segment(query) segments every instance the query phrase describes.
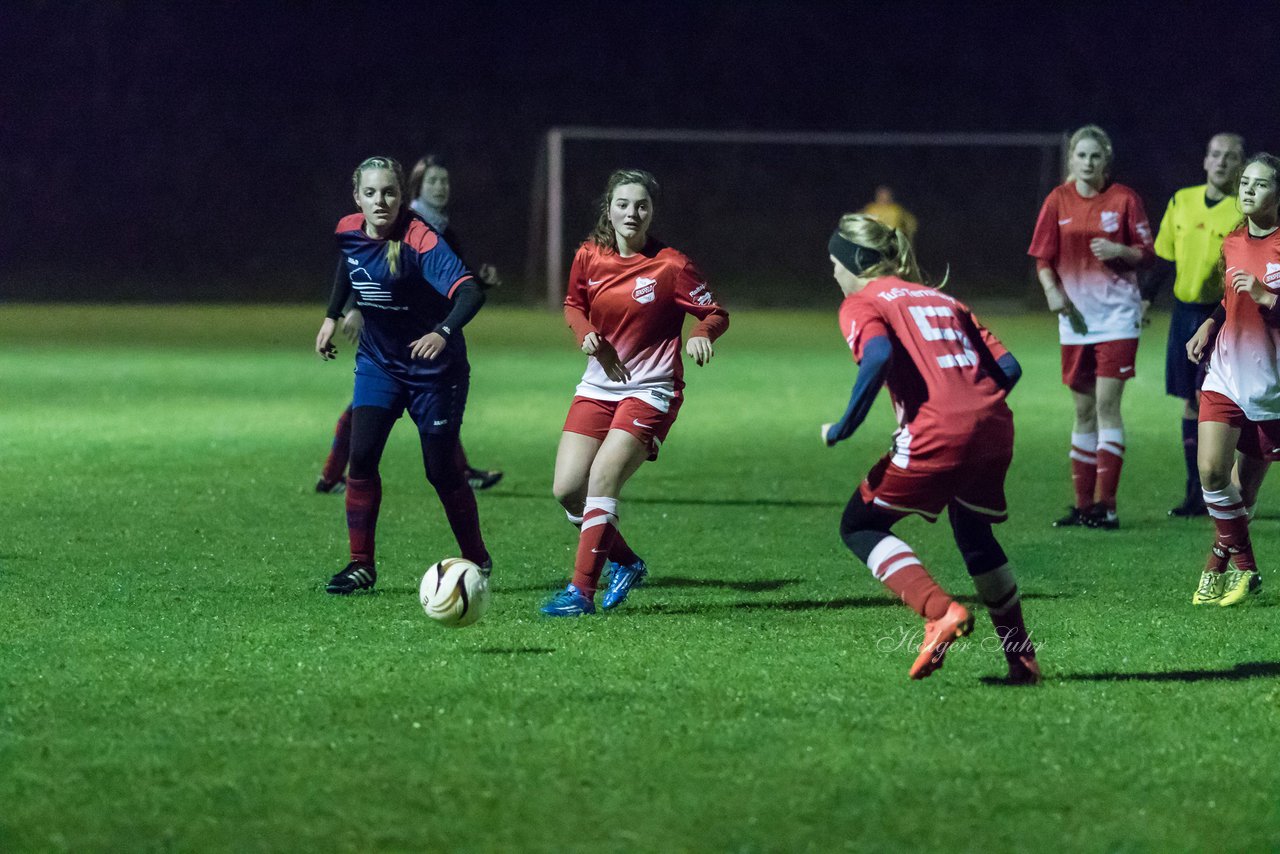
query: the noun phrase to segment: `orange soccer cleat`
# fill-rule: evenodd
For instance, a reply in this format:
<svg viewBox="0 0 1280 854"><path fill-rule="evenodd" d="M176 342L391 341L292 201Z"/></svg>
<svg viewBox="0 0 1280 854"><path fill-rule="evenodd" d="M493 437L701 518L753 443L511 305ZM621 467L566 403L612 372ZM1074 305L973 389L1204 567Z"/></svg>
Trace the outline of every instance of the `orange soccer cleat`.
<svg viewBox="0 0 1280 854"><path fill-rule="evenodd" d="M966 636L972 631L974 620L972 616L962 604L952 601L944 616L936 620L926 622L924 640L920 647L920 653L909 671L910 678L914 680L925 678L943 666L945 655L952 642L958 638Z"/></svg>

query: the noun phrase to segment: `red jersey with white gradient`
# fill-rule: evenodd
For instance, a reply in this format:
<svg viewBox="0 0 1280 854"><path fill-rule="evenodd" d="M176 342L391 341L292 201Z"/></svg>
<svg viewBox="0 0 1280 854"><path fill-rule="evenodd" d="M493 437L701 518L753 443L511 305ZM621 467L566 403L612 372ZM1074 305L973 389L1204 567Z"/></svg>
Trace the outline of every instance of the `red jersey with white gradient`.
<svg viewBox="0 0 1280 854"><path fill-rule="evenodd" d="M630 380L621 383L610 380L597 360L592 357L575 394L584 397L615 401L634 396L665 413L684 387L681 353L681 333L686 313L699 319L689 336L716 339L728 328L728 313L717 304L704 279L686 255L652 239L643 251L627 258L587 241L580 246L572 264L564 307L566 319L580 342L593 330L610 343L630 372Z"/></svg>
<svg viewBox="0 0 1280 854"><path fill-rule="evenodd" d="M1223 244L1224 280L1227 286L1223 302L1226 315L1211 356L1203 389L1223 394L1235 402L1251 421L1280 420L1280 327L1280 312L1261 307L1246 293L1236 293L1230 285L1235 270L1244 270L1253 274L1273 293L1280 294L1280 230L1261 238L1250 236L1246 226L1229 234Z"/></svg>
<svg viewBox="0 0 1280 854"><path fill-rule="evenodd" d="M1005 401L1006 393L991 373L1000 370L994 362L1008 351L994 335L982 326L963 303L934 288L888 276L874 279L864 289L846 298L838 311L841 328L855 360L861 363L866 343L878 336L888 336L894 352L886 381L900 426L894 437L893 464L905 469L925 470L950 468L966 457L989 456L992 449L984 447L993 435L1007 436L1013 417Z"/></svg>
<svg viewBox="0 0 1280 854"><path fill-rule="evenodd" d="M1068 297L1082 314L1088 328L1087 334L1075 333L1066 315L1059 318L1060 343L1067 345L1090 344L1139 337L1141 325L1141 301L1135 268L1121 260L1100 261L1090 250L1090 240L1101 238L1139 249L1145 264L1154 258L1152 233L1143 204L1137 194L1125 185L1113 182L1091 199L1081 196L1073 180L1054 188L1046 199L1039 214L1028 254L1052 266L1062 283Z"/></svg>

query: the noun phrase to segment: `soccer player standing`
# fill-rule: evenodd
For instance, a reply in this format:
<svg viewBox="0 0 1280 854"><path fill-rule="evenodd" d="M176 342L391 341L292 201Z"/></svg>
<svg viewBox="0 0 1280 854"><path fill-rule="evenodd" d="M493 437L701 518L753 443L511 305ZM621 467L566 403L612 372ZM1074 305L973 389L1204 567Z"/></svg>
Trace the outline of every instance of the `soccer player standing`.
<svg viewBox="0 0 1280 854"><path fill-rule="evenodd" d="M1220 329L1213 317L1205 321L1186 346L1191 360L1199 362L1211 337L1216 337L1202 389L1199 411L1199 466L1204 501L1215 526L1215 540L1192 603L1234 606L1260 590L1261 582L1249 535L1249 513L1270 462L1280 458L1280 280L1280 159L1262 152L1249 159L1240 176L1238 198L1246 221L1223 240L1222 255L1226 292L1223 301L1225 316Z"/></svg>
<svg viewBox="0 0 1280 854"><path fill-rule="evenodd" d="M329 580L327 592L343 595L375 584L375 530L381 499L379 462L392 426L406 408L418 428L427 478L438 494L463 557L488 570L492 562L481 535L474 495L465 477L456 446L468 392L469 368L462 328L485 303L483 289L445 241L403 203L403 175L399 164L390 158L374 157L361 162L352 178L358 213L341 218L336 228L337 242L349 275L338 279L314 347L323 358L333 358L336 322L353 289L365 322L357 352L352 413L350 470L345 503L352 561Z"/></svg>
<svg viewBox="0 0 1280 854"><path fill-rule="evenodd" d="M602 602L604 609L616 607L647 574L647 568L618 532L618 499L623 486L645 460L655 460L682 404L684 383L680 348L682 327L686 314L697 318L684 350L700 367L712 360L714 341L728 328L728 313L717 304L702 275L684 254L649 236L658 186L652 174L641 170L618 170L609 177L594 233L578 248L571 269L564 307L565 317L589 361L568 413L557 454L553 490L570 520L581 529L571 582L541 608L551 616L579 616L595 612L594 597L606 559L610 564L609 583Z"/></svg>
<svg viewBox="0 0 1280 854"><path fill-rule="evenodd" d="M983 604L988 608L1009 667L1009 683L1034 684L1041 679L1034 648L1024 624L1016 581L1006 556L992 532L992 525L1008 518L1003 484L1013 454L1014 420L1004 399L1022 373L1016 360L961 302L923 283L909 239L869 215L843 215L828 247L835 279L845 296L839 314L841 329L860 368L846 412L837 423L822 425L822 438L829 447L851 436L865 418L881 386L887 383L899 422L892 449L871 471L847 504L839 528L846 546L887 586L926 621L923 642L908 675L913 679L923 679L942 666L950 644L972 630L973 617L935 582L911 547L892 533L893 524L912 513L932 522L946 509L957 545Z"/></svg>
<svg viewBox="0 0 1280 854"><path fill-rule="evenodd" d="M460 258L465 257L457 232L451 225L447 209L451 195L449 172L437 155L428 154L419 159L410 174L408 187L410 198L409 207L431 226ZM316 492L336 494L345 492L346 480L345 473L350 454L351 410L350 404L340 416L336 424L330 451L316 486ZM497 484L503 476L503 471L478 469L471 466L460 440L457 448L468 481L474 490L485 490ZM342 332L352 344L357 343L363 323L362 312L350 302L341 320ZM485 264L478 267L477 276L485 287L497 286L501 283L495 267ZM340 280L347 276L346 264L340 260L335 276Z"/></svg>
<svg viewBox="0 0 1280 854"><path fill-rule="evenodd" d="M1137 270L1153 260L1152 235L1141 200L1131 188L1108 180L1113 148L1106 132L1090 124L1075 131L1068 144L1070 179L1051 192L1042 206L1028 253L1037 259L1037 273L1051 311L1059 315L1063 383L1072 390L1075 411L1070 454L1075 502L1067 515L1053 522L1055 526L1119 527L1116 498L1126 444L1120 406L1125 382L1134 376L1138 339L1146 306L1137 287Z"/></svg>
<svg viewBox="0 0 1280 854"><path fill-rule="evenodd" d="M1219 262L1223 240L1241 221L1235 198L1239 170L1243 159L1243 140L1238 134L1220 133L1210 138L1203 164L1207 183L1185 188L1174 193L1163 216L1154 242L1155 264L1145 283L1143 298L1149 303L1168 280L1172 279L1174 300L1166 351L1166 394L1184 400L1181 431L1186 471L1185 499L1168 513L1175 517L1205 516L1197 459L1198 413L1197 366L1186 358L1186 343L1220 303L1224 289Z"/></svg>

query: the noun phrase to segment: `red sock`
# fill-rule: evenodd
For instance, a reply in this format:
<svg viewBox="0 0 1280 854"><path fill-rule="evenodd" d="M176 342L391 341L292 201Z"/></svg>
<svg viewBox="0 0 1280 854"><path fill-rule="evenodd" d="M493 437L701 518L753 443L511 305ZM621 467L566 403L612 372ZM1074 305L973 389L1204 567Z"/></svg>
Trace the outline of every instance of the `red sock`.
<svg viewBox="0 0 1280 854"><path fill-rule="evenodd" d="M448 493L438 493L452 531L460 549L462 557L479 565L484 566L491 560L481 534L477 507L473 490L464 478L459 487Z"/></svg>
<svg viewBox="0 0 1280 854"><path fill-rule="evenodd" d="M1097 433L1072 433L1072 446L1069 455L1071 462L1072 479L1075 496L1075 506L1082 510L1092 506L1094 499L1098 460L1097 453Z"/></svg>
<svg viewBox="0 0 1280 854"><path fill-rule="evenodd" d="M348 406L343 412L337 422L335 428L334 437L329 454L321 474L321 479L330 484L336 483L342 479L348 463L350 448L352 408Z"/></svg>
<svg viewBox="0 0 1280 854"><path fill-rule="evenodd" d="M615 525L615 533L613 542L609 550L608 559L623 565L633 564L641 559L629 546ZM565 512L570 522L580 529L584 519L567 511Z"/></svg>
<svg viewBox="0 0 1280 854"><path fill-rule="evenodd" d="M882 540L870 553L867 562L874 576L900 597L906 605L928 620L935 620L944 616L952 600L933 580L910 547L904 542L890 535Z"/></svg>
<svg viewBox="0 0 1280 854"><path fill-rule="evenodd" d="M1226 571L1226 561L1221 559L1217 552L1225 552L1237 570L1256 571L1256 565L1252 551L1248 527L1248 511L1244 505L1237 487L1229 485L1221 490L1203 490L1203 496L1216 530L1215 551L1211 552L1207 567L1208 571Z"/></svg>
<svg viewBox="0 0 1280 854"><path fill-rule="evenodd" d="M380 477L376 477L365 479L348 479L345 501L351 556L352 560L374 566L375 542L375 532L381 497L381 486Z"/></svg>
<svg viewBox="0 0 1280 854"><path fill-rule="evenodd" d="M586 500L580 538L574 565L573 584L588 599L594 598L602 568L610 553L617 536L617 500L613 498L590 498Z"/></svg>
<svg viewBox="0 0 1280 854"><path fill-rule="evenodd" d="M1100 430L1097 457L1097 481L1098 501L1112 511L1116 510L1116 497L1123 463L1124 447L1124 434L1122 429L1107 428Z"/></svg>

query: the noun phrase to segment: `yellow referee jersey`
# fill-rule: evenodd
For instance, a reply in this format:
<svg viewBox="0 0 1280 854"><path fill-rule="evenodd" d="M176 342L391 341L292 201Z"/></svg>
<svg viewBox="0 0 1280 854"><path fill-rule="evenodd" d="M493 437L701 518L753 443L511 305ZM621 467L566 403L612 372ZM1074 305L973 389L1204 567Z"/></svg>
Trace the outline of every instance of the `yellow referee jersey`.
<svg viewBox="0 0 1280 854"><path fill-rule="evenodd" d="M1169 202L1160 224L1154 247L1156 256L1176 263L1175 297L1183 302L1204 304L1218 302L1223 297L1223 284L1218 263L1224 238L1242 221L1242 215L1235 196L1227 196L1211 207L1206 205L1205 194L1207 185L1199 185L1178 190Z"/></svg>

